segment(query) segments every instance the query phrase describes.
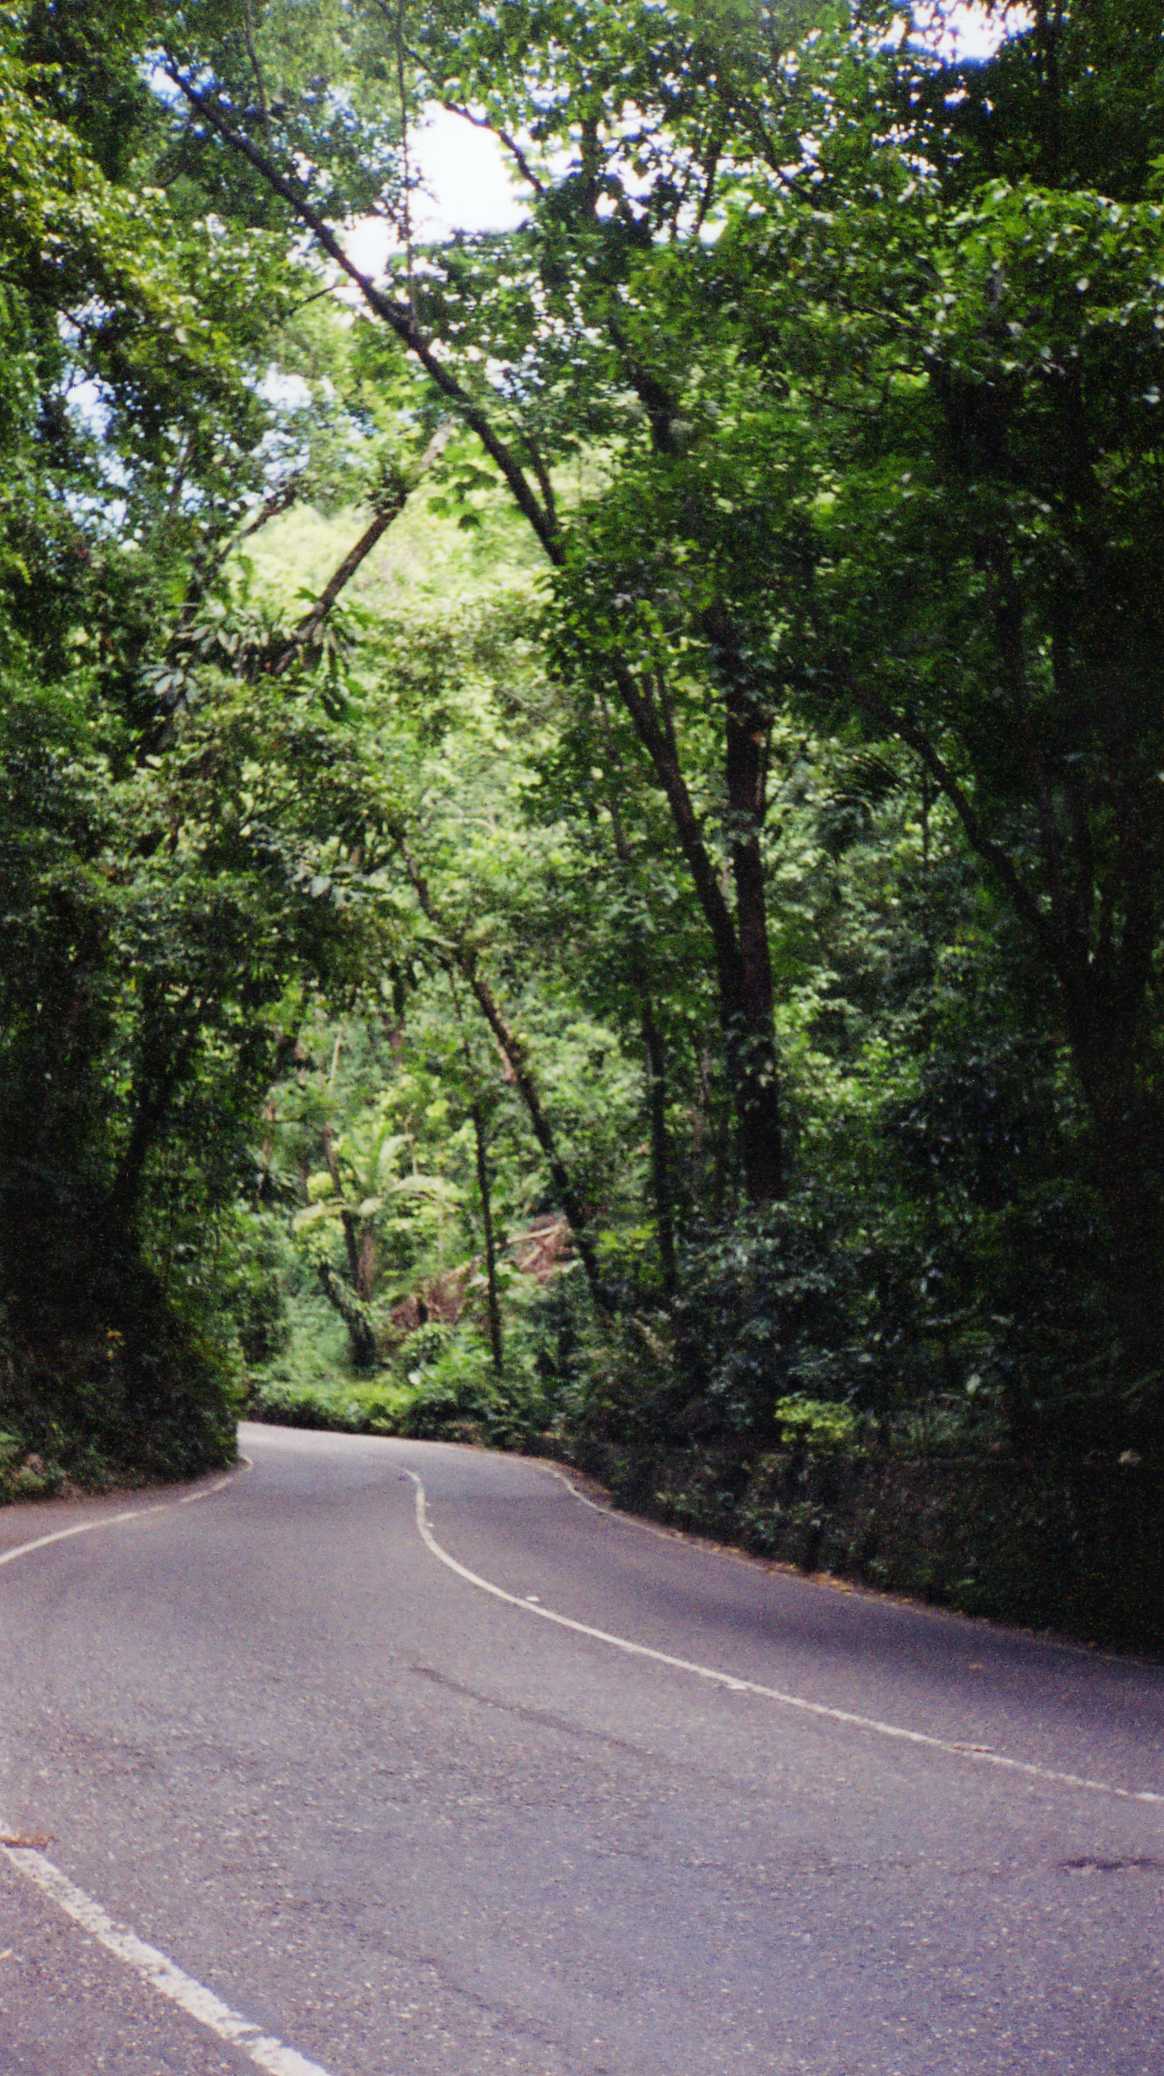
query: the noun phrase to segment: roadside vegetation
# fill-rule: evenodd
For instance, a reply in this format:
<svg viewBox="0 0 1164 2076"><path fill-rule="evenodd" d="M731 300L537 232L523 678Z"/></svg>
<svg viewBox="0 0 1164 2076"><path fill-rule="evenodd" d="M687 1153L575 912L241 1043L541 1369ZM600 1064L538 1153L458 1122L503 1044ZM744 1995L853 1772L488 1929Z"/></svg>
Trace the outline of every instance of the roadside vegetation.
<svg viewBox="0 0 1164 2076"><path fill-rule="evenodd" d="M26 0L0 26L0 761L5 930L0 1045L7 1128L0 1170L0 1491L189 1472L231 1457L237 1414L553 1450L602 1467L640 1500L711 1488L754 1516L771 1463L948 1460L1117 1475L1140 1513L1164 1449L1164 1137L1161 1054L1164 261L1159 7L990 8L995 54L966 57L940 11L712 3L383 6L380 0L220 0L213 6ZM520 201L517 228L418 240L418 136L435 106L494 134ZM387 257L369 273L349 258L352 226L378 219Z"/></svg>

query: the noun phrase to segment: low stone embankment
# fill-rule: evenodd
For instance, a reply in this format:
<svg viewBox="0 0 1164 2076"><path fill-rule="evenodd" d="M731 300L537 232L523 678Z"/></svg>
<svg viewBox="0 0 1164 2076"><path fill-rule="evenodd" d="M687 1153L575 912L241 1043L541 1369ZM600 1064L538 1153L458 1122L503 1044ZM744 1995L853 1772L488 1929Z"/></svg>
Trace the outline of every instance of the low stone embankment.
<svg viewBox="0 0 1164 2076"><path fill-rule="evenodd" d="M591 1443L569 1446L561 1453L605 1483L616 1503L772 1558L1020 1625L1057 1630L1088 1641L1164 1653L1164 1481L1159 1468L1134 1459L905 1458L891 1453L814 1453L798 1448L745 1461L726 1452L626 1449Z"/></svg>

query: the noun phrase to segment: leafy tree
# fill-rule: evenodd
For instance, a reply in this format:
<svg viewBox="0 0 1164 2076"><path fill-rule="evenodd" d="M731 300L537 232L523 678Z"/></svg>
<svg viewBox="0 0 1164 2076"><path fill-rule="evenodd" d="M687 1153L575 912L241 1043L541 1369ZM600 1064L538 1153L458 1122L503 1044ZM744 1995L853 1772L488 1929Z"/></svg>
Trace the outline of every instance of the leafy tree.
<svg viewBox="0 0 1164 2076"><path fill-rule="evenodd" d="M230 83L229 44L199 43L197 64L176 38L165 68L202 130L218 136L311 233L431 386L435 399L478 438L570 598L566 616L588 674L611 689L665 802L711 938L746 1190L758 1204L784 1188L783 1136L774 1048L762 838L772 694L728 592L706 557L695 593L669 621L647 595L637 616L623 609L644 583L564 510L552 484L551 465L576 449L583 425L629 461L618 504L628 516L644 494L636 468L695 525L692 484L674 489L689 426L687 385L674 347L650 346L655 277L664 281L712 206L724 144L721 96L714 91L707 121L697 111L726 49L735 54L741 25L733 9L704 36L683 18L662 25L653 9L606 11L579 36L580 22L511 9L503 28L451 6L406 23L413 94L466 104L507 143L530 194L531 228L500 251L492 241L428 256L422 277L407 247L390 291L382 288L349 260L329 209L328 182L338 183L337 160L318 178L294 171L292 137L246 116ZM695 676L719 707L723 837L735 899L725 897L713 836L693 797L694 778L676 732L676 700ZM537 149L527 153L513 135L529 128ZM312 167L327 149L321 132L310 153ZM554 167L559 147L571 151L565 170ZM364 23L381 11L355 8Z"/></svg>
<svg viewBox="0 0 1164 2076"><path fill-rule="evenodd" d="M1159 1281L1164 1153L1156 1040L1162 881L1157 800L1161 745L1155 675L1161 395L1160 216L1156 203L1076 187L1068 152L1093 27L1065 14L1058 86L1048 72L1047 24L1042 16L995 61L1012 110L1006 152L1016 177L979 182L976 156L932 149L932 130L895 151L870 126L863 139L845 112L816 145L813 212L779 209L736 219L715 252L713 292L740 312L740 345L755 376L781 403L786 449L811 456L811 496L800 498L804 573L795 601L793 683L799 709L815 721L851 714L876 738L899 737L949 804L1007 922L1056 991L1045 1034L1065 1047L1091 1126L1090 1175L1107 1221L1108 1279L1127 1376L1155 1385L1162 1351ZM1130 178L1117 128L1110 165L1125 190ZM813 398L811 443L797 418ZM1038 86L1028 103L1015 89L1022 78ZM899 101L901 67L886 60Z"/></svg>
<svg viewBox="0 0 1164 2076"><path fill-rule="evenodd" d="M234 681L243 638L222 580L223 547L262 480L265 408L257 388L303 276L274 244L178 211L140 178L152 161L157 109L138 66L143 17L132 9L91 11L31 8L4 19L0 126L14 183L2 233L0 320L6 351L0 610L6 649L0 733L7 929L0 1053L10 1127L0 1185L0 1241L10 1424L55 1460L189 1469L231 1451L234 1356L215 1320L215 1295L228 1271L242 1153L286 1006L325 972L346 977L365 919L351 845L367 814L348 748L302 679L277 691ZM87 84L99 73L118 106L116 130L88 109Z"/></svg>

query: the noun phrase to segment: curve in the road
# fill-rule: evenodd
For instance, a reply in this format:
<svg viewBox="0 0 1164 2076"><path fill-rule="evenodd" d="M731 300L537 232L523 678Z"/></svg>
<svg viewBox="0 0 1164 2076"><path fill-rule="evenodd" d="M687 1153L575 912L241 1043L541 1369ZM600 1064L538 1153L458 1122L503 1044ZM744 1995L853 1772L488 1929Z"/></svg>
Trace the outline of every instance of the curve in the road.
<svg viewBox="0 0 1164 2076"><path fill-rule="evenodd" d="M429 1555L471 1588L528 1615L631 1656L741 1694L869 1734L1054 1785L1140 1804L1164 1804L1164 1794L1050 1768L991 1749L968 1745L771 1686L576 1619L531 1596L520 1596L468 1567L440 1543L433 1531L424 1481L416 1471L404 1467L415 1488L416 1531ZM328 2076L322 2067L243 2016L159 1950L113 1919L35 1844L7 1836L0 1815L0 1848L8 1862L141 1981L269 2076ZM52 1544L105 1527L122 1526L215 1496L234 1481L230 1476L177 1499L123 1510L25 1541L0 1555L4 1567ZM584 1497L563 1477L574 1497Z"/></svg>
<svg viewBox="0 0 1164 2076"><path fill-rule="evenodd" d="M430 1554L473 1587L530 1615L606 1644L625 1653L682 1671L729 1691L747 1693L797 1711L958 1758L1021 1774L1044 1782L1142 1804L1164 1805L1164 1794L1151 1790L1130 1788L1025 1761L982 1746L961 1743L823 1703L672 1654L585 1623L549 1608L535 1597L515 1595L467 1568L440 1544L432 1531L424 1485L418 1473L405 1469L416 1488L416 1516L418 1531Z"/></svg>

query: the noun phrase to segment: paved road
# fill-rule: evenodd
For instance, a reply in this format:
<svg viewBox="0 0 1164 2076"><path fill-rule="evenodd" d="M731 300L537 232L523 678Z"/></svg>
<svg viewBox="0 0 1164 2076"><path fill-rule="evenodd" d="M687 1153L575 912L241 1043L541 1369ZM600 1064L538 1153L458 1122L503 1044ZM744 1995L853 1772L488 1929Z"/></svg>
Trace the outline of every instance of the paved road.
<svg viewBox="0 0 1164 2076"><path fill-rule="evenodd" d="M0 1524L0 1830L51 1845L0 1851L0 2076L304 2076L1053 2076L1159 2076L1164 2064L1164 1673L813 1585L595 1511L540 1466L443 1447L247 1429L252 1467L209 1496L113 1522L129 1502L5 1510ZM19 1544L93 1521L101 1527L3 1560Z"/></svg>

